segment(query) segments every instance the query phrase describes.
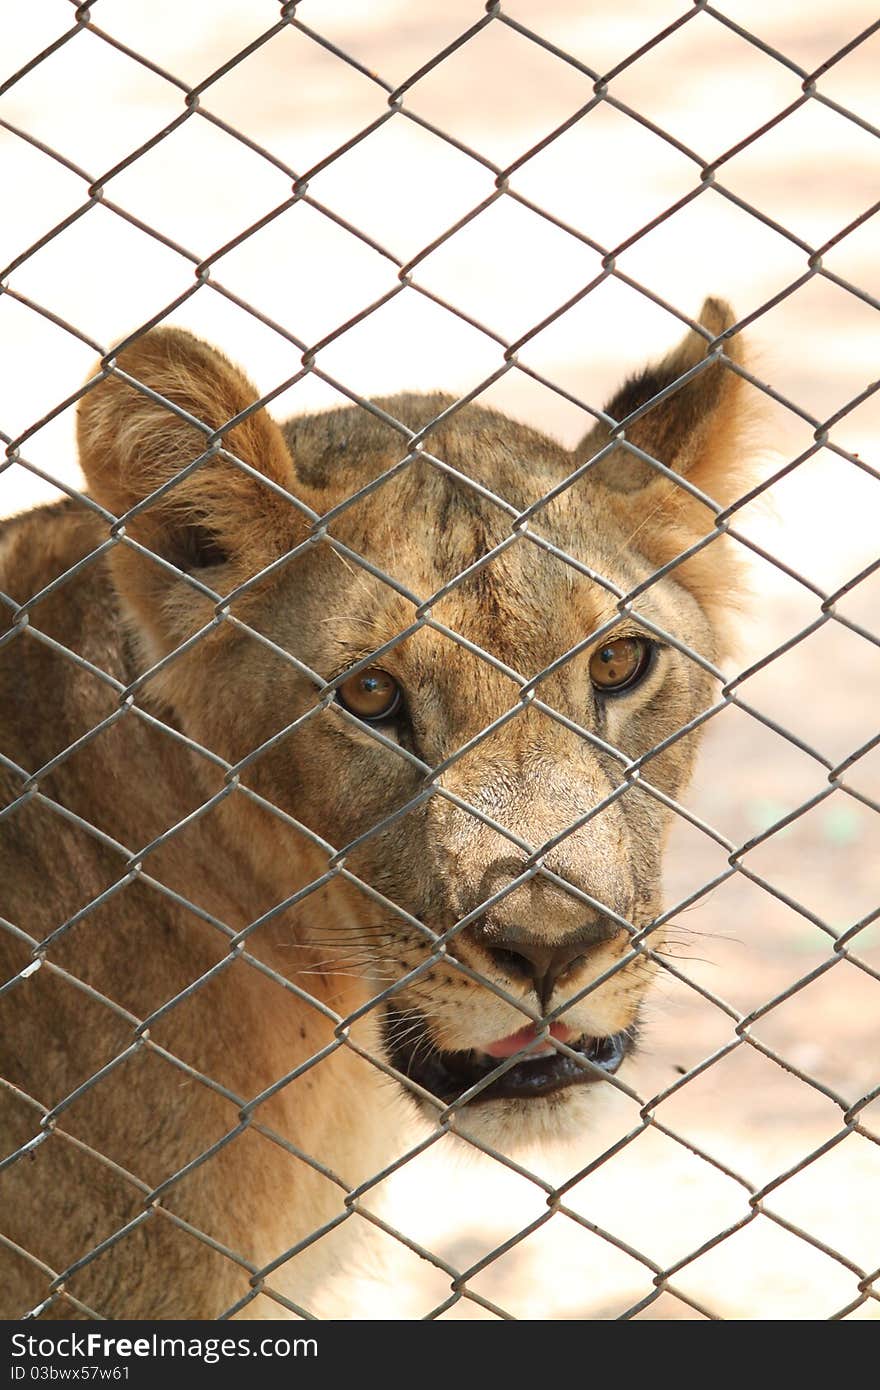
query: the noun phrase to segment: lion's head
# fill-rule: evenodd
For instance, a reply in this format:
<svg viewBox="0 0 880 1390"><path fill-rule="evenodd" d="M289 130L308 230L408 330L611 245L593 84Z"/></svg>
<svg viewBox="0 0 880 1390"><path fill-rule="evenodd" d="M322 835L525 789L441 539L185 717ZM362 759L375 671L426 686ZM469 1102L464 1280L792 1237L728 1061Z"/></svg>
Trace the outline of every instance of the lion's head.
<svg viewBox="0 0 880 1390"><path fill-rule="evenodd" d="M150 694L189 737L234 765L235 832L282 903L292 903L300 941L313 943L326 976L358 974L384 1060L433 1114L451 1105L471 1132L510 1137L581 1125L596 1081L613 1074L631 1048L662 936L658 893L664 840L691 767L701 713L708 708L737 569L714 515L738 494L739 350L725 305L707 300L701 323L667 359L626 384L574 453L493 411L440 396L401 396L275 425L244 378L216 351L177 329L154 330L120 353L80 406L80 453L94 498L125 525L112 557L113 574Z"/></svg>

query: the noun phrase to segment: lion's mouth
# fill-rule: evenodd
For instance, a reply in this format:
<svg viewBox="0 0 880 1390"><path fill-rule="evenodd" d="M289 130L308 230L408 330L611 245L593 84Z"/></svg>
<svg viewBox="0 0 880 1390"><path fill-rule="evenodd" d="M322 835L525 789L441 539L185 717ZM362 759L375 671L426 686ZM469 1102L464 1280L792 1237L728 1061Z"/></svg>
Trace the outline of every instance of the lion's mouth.
<svg viewBox="0 0 880 1390"><path fill-rule="evenodd" d="M636 1040L634 1027L607 1037L579 1036L566 1042L573 1056L551 1048L536 1050L511 1064L507 1058L476 1050L442 1051L432 1042L425 1018L416 1011L404 1012L388 1007L384 1021L385 1042L390 1062L400 1073L448 1105L475 1090L466 1103L471 1105L499 1099L538 1099L571 1086L588 1085L615 1074Z"/></svg>

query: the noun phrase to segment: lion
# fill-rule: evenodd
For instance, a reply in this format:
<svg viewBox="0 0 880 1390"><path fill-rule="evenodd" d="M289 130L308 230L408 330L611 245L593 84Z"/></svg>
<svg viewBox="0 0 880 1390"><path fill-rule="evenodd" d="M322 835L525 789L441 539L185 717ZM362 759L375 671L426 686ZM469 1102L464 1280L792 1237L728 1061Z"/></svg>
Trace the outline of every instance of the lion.
<svg viewBox="0 0 880 1390"><path fill-rule="evenodd" d="M349 1264L369 1185L425 1125L504 1150L582 1133L637 1043L641 1007L662 950L660 869L667 832L689 775L741 583L733 546L714 519L742 490L743 352L728 305L710 299L677 349L624 384L574 452L487 407L413 393L275 423L243 374L215 349L179 328L154 327L102 362L78 403L78 447L89 492L5 522L0 547L4 623L0 644L0 1137L0 1313L5 1317L187 1318L308 1316L325 1280Z"/></svg>

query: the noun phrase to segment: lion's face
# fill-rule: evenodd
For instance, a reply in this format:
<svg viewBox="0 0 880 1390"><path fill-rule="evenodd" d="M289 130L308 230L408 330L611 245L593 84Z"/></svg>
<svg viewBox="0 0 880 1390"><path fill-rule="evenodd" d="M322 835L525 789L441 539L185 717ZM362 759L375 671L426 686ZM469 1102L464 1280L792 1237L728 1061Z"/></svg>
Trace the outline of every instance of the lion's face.
<svg viewBox="0 0 880 1390"><path fill-rule="evenodd" d="M615 1072L630 1049L662 931L640 935L658 915L661 856L670 818L691 769L695 736L681 734L710 703L711 677L684 647L713 662L720 647L714 610L731 575L716 544L717 581L705 554L640 590L654 570L689 545L674 484L609 475L607 461L562 490L523 526L511 520L572 475L582 458L495 414L467 406L428 436L425 457L395 469L404 453L399 434L356 407L289 424L284 445L296 474L281 483L330 523L317 536L273 498L276 555L292 554L252 586L249 576L274 561L271 547L243 565L201 501L195 544L202 546L197 579L234 598L229 607L259 637L221 622L156 676L155 685L188 732L241 768L240 777L285 815L241 824L281 901L319 878L323 886L300 904L296 931L319 950L325 975L358 973L366 984L384 1057L431 1113L452 1105L466 1130L508 1140L579 1126L591 1107L596 1081ZM212 616L215 607L192 593L156 596L157 579L135 581L131 555L119 555L117 582L149 662L176 648ZM403 397L381 403L385 413L419 431L451 403L439 397ZM164 535L154 529L146 543L161 549ZM204 401L189 413L209 419ZM235 415L225 400L214 414ZM164 553L186 568L170 544Z"/></svg>
<svg viewBox="0 0 880 1390"><path fill-rule="evenodd" d="M710 682L702 669L633 616L618 612L613 594L554 554L522 536L420 613L415 598L425 602L502 542L510 527L498 509L420 463L336 521L332 531L348 550L389 573L405 595L327 546L307 554L264 597L253 624L327 681L341 681L335 699L320 709L314 683L277 671L261 685L266 734L299 718L304 721L254 768L261 792L345 854L345 867L394 907L360 894L338 938L338 968L355 965L378 994L394 986L378 1009L386 1058L404 1075L449 1105L532 1041L532 1051L478 1091L462 1120L469 1130L514 1120L516 1130L580 1121L596 1076L615 1071L630 1047L652 964L630 939L658 915L661 851L671 813L663 802L624 776L628 766L690 722L706 704ZM645 576L614 517L593 514L599 490L584 483L537 528L560 550L627 593ZM493 451L519 459L534 489L570 472L570 459L542 440L540 460L526 431L469 411L435 447L444 459L475 449L491 425ZM712 656L709 626L690 594L672 582L649 593L637 608L658 629ZM639 775L667 798L677 798L690 767L690 740L647 760ZM619 688L599 686L591 675L602 653L645 666ZM387 463L358 438L358 412L350 411L349 430L367 479ZM512 474L493 482L515 506L527 506L527 493ZM534 1042L534 1021L550 1017L551 1037L576 1055Z"/></svg>

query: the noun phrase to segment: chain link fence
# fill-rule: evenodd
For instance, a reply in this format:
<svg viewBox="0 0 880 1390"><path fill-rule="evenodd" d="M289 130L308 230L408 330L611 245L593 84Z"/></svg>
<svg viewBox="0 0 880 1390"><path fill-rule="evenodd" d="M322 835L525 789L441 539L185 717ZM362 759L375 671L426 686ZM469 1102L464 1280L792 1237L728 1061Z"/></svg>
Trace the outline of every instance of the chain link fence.
<svg viewBox="0 0 880 1390"><path fill-rule="evenodd" d="M859 244L880 205L864 196L828 236L803 236L795 213L779 213L772 176L754 201L739 190L738 163L819 109L876 167L878 127L834 79L874 47L880 20L832 41L815 34L825 58L804 64L725 10L706 3L638 10L645 31L613 63L593 66L572 8L455 7L439 19L411 21L422 50L405 79L372 69L400 14L360 25L338 5L235 6L209 34L207 14L157 12L146 31L110 1L54 8L34 46L25 25L19 64L0 87L4 158L24 178L8 206L0 324L9 355L25 322L22 380L47 382L51 397L6 400L10 419L38 403L26 424L6 428L6 511L63 494L94 539L72 563L58 563L49 533L28 532L29 553L50 566L26 593L20 572L7 575L1 645L10 682L27 648L43 683L24 697L54 723L52 756L24 760L4 721L2 829L14 851L28 839L44 897L2 908L4 1115L0 1262L5 1316L773 1316L764 1270L783 1285L809 1265L818 1294L806 1316L877 1316L880 1230L870 1214L877 1131L876 634L861 607L879 563L868 556L878 471L846 432L879 384L865 384L859 330L849 338L856 382L831 410L811 409L811 377L800 399L739 351L740 334L758 342L774 314L832 288L872 329L878 303L861 273L834 255ZM555 506L618 459L666 480L703 518L694 537L628 583L586 561L554 531ZM455 771L509 727L534 722L614 767L613 784L534 841L488 802L455 791ZM40 442L115 385L190 434L174 474L119 508L94 499L40 453ZM608 727L578 722L554 693L556 681L606 642L662 644L712 693L644 751L618 746ZM715 371L800 433L727 504L677 470L649 433L654 422ZM211 561L199 554L191 565L144 539L143 518L204 472L222 465L233 496L238 486L269 492L297 537L228 589L211 585ZM449 606L526 553L602 597L601 615L537 670L455 623ZM501 683L507 703L438 762L370 718L376 671L392 665L406 642L433 641L452 667L460 657L482 672L469 696L479 708L478 681ZM462 568L427 588L405 579L393 546L387 564L353 545L346 527L403 479L436 477L477 501L491 519ZM278 748L307 746L321 718L342 716L373 760L376 782L394 781L404 767L413 790L338 838L320 832L258 781ZM639 254L651 244L683 258L681 220L698 203L737 212L740 226L785 245L784 271L759 301L690 318L694 305L666 294L664 276ZM326 573L353 576L376 608L380 589L394 597L392 634L365 620L357 656L332 671L266 634L255 613L267 581L329 556ZM442 803L460 837L497 837L509 867L447 922L426 919L388 888L392 872L361 869L374 845L387 854L427 806ZM258 672L277 662L313 690L305 708L268 731L242 734L236 757L185 725L166 703L176 671L204 661L206 701L219 630ZM381 464L328 509L314 506L314 480L290 486L240 443L261 405L277 416L353 405L371 423ZM211 334L214 307L235 315L226 349L246 366L248 344L272 341L272 385L219 419L203 418L149 373L144 336L168 322ZM204 618L163 653L145 646L126 671L78 628L59 638L55 617L69 605L106 633L91 583L125 554L197 599ZM363 387L370 346L357 332L390 320L395 300L480 340L455 396L396 411ZM755 576L748 607L762 645L735 672L669 627L653 598L688 562L738 549ZM676 822L665 905L647 919L557 865L621 803ZM474 1122L480 1094L526 1066L567 1067L600 1083L612 1116L598 1120L576 1147L530 1144ZM551 487L527 476L522 497L441 446L475 402L542 416L591 445ZM482 937L482 955L463 944L518 892L555 894L609 924L617 948L588 978L542 1000L519 977L568 967L516 935ZM298 856L285 895L244 919L236 888L242 865L226 864L229 914L180 879L189 854L196 885L203 834L230 802L282 830ZM609 292L651 311L647 352L613 300L607 340L630 372L689 333L701 343L641 399L584 389L585 371L554 370L529 352ZM39 86L27 121L28 83L111 58L141 105L140 137L87 167L71 139L41 126ZM648 94L697 81L674 44L732 43L767 76L767 114L734 138L709 140L694 116L627 96L632 75L651 69ZM442 1053L406 1010L413 983L438 980L496 1020L516 1010L523 1037L465 1074L451 1097ZM132 747L158 747L189 784L186 812L133 844L122 833L131 776L123 766L102 812L68 794L84 777L110 778L116 735L134 727ZM162 179L164 162L197 129L212 136L207 219L222 229L222 244L198 247L138 202ZM472 236L496 215L513 220L508 249L519 276L504 292L529 307L534 283L556 290L555 246L576 258L575 284L510 333L481 311L492 252L471 267ZM106 301L122 280L137 295L133 316L106 338L68 309L80 251L98 220L137 236L107 265ZM802 519L809 546L750 521L770 490L802 477L818 459L836 469L831 489L820 474L806 509L820 507L831 530L845 526L853 543L834 538L837 576L810 558L822 518ZM646 1023L646 1055L616 1074L635 1028L633 1010L585 1048L564 1021L567 1011L651 975L646 1008L658 992L672 1000L667 1016ZM299 142L314 158L286 159L271 138L274 103L357 79L357 96L325 118L333 139ZM125 900L152 924L139 1010L129 980L110 990L89 951L101 956ZM336 1132L362 1125L360 1097L379 1078L376 1102L391 1145L372 1166L364 1139L360 1179L336 1165ZM681 191L603 241L636 184L651 188L654 160L675 156ZM672 791L653 772L689 735L709 730L705 781ZM315 1084L328 1112L311 1149L285 1127L284 1100ZM284 260L259 238L306 214L315 255L326 256L311 287L309 255ZM261 1010L303 1023L304 1056L252 1049ZM732 996L685 939L695 910L709 941L700 951L724 957L726 934L743 936ZM101 718L67 720L51 696L61 666L73 673L67 690L100 691ZM305 966L283 924L326 917L328 893L348 903L348 925L311 932ZM194 25L193 63L209 73L191 82L166 65L167 29ZM165 1092L191 1103L185 1160L161 1169L165 1130L180 1123L181 1108L163 1110ZM281 313L235 259L251 242L270 264ZM322 437L343 454L346 425L294 421L292 455L299 432L316 455ZM387 237L349 211L352 183L385 204ZM789 335L784 352L822 358L834 321L811 319L812 338ZM390 373L420 349L421 319L382 346ZM67 1029L79 1010L99 1062L74 1079L58 1054L92 1055ZM264 207L242 224L235 159L245 157ZM101 854L100 891L86 891L67 836ZM440 161L423 188L404 142L417 134ZM229 1059L221 1077L204 1069L201 1037L215 1030ZM438 378L462 380L455 345L438 327ZM511 153L504 122L528 106L534 138ZM285 1227L282 1202L314 1183L325 1193ZM484 1161L444 1179L434 1157L468 1149ZM55 297L43 298L28 275L56 252ZM397 1120L398 1088L421 1099L420 1129ZM37 192L51 171L65 180L55 217ZM713 268L744 273L737 240L726 241ZM808 200L821 204L828 168L805 167ZM719 1266L715 1287L699 1278L726 1251L744 1248L743 1265ZM618 164L614 132L639 137L636 162ZM453 70L453 95L438 116L431 83ZM774 1137L756 1172L748 1146L754 1130ZM384 147L395 191L371 163L377 141L404 140ZM412 534L428 555L437 544L436 515ZM355 1227L378 1245L375 1257L341 1243ZM199 147L185 146L182 165L200 193ZM227 120L223 81L249 78ZM168 923L200 933L198 953L169 936ZM846 889L844 904L823 899L814 873ZM159 129L138 83L168 103ZM262 1174L284 1172L284 1196L261 1190ZM0 563L13 551L17 524L0 532ZM112 144L113 110L101 110L94 126ZM597 141L581 166L565 141ZM283 285L303 293L305 331ZM602 338L585 339L579 359L602 355ZM120 1139L103 1143L107 1112L115 1113ZM822 1052L823 1034L840 1037L840 1057ZM253 1214L249 1246L229 1242ZM757 1306L729 1284L755 1281ZM858 1146L853 1167L824 1166ZM225 1291L209 1308L192 1289ZM529 175L562 150L542 183ZM565 1272L549 1294L547 1260ZM567 213L571 184L588 199ZM147 193L126 180L142 166ZM493 1191L506 1209L487 1218Z"/></svg>

